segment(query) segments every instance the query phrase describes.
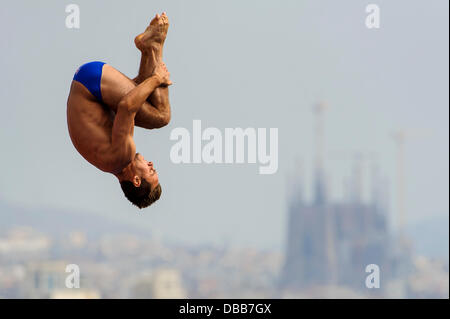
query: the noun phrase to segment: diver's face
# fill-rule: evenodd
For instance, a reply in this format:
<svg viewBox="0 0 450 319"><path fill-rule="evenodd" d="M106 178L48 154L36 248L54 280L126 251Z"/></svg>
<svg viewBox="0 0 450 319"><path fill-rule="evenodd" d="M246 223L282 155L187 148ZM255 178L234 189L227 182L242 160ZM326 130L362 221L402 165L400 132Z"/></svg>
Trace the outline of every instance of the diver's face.
<svg viewBox="0 0 450 319"><path fill-rule="evenodd" d="M154 167L152 162L150 162L146 161L142 155L138 153L136 153L134 161L134 165L136 170L136 172L140 177L141 179L145 179L151 185L152 189L157 186L159 182L158 175Z"/></svg>

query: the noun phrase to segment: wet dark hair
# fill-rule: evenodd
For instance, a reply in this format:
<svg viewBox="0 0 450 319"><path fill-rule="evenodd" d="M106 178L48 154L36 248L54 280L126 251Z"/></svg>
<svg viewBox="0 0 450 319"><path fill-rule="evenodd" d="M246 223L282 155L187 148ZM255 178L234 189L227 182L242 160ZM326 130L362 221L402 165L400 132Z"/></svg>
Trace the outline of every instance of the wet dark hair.
<svg viewBox="0 0 450 319"><path fill-rule="evenodd" d="M137 187L130 181L124 181L120 182L121 187L124 193L126 198L133 204L141 209L149 206L159 199L161 195L162 191L161 187L159 183L154 189L151 189L151 185L143 178L139 187Z"/></svg>

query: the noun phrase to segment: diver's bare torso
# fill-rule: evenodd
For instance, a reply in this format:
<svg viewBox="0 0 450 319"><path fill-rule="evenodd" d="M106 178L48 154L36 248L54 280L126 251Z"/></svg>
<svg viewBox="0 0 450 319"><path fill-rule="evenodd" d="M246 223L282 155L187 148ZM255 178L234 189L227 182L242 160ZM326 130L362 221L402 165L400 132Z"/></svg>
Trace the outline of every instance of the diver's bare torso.
<svg viewBox="0 0 450 319"><path fill-rule="evenodd" d="M128 162L118 160L113 152L111 140L113 123L115 114L111 108L103 104L99 103L83 84L77 81L73 81L67 103L67 122L70 136L73 143L78 152L90 163L103 171L114 173L122 169ZM135 148L133 144L134 149L133 153L134 155ZM130 160L132 158L130 152Z"/></svg>

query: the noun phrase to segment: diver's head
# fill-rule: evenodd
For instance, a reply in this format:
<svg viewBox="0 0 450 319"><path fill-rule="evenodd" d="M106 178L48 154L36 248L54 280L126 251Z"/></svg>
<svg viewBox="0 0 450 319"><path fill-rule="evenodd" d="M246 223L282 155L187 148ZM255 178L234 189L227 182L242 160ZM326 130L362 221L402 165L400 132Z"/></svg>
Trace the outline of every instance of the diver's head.
<svg viewBox="0 0 450 319"><path fill-rule="evenodd" d="M152 162L146 161L142 155L137 152L134 158L127 167L126 166L120 175L119 180L121 187L127 199L139 208L144 208L149 206L159 199L162 191L159 182L158 175L154 167Z"/></svg>

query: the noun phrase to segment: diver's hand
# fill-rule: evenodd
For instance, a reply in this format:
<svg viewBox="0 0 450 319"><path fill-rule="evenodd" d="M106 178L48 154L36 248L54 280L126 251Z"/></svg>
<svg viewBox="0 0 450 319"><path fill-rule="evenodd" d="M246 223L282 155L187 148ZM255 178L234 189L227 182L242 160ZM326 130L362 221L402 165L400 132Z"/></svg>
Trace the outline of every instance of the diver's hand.
<svg viewBox="0 0 450 319"><path fill-rule="evenodd" d="M154 71L154 75L158 77L162 86L168 86L172 84L172 82L170 79L170 75L164 62L160 62L156 67Z"/></svg>

